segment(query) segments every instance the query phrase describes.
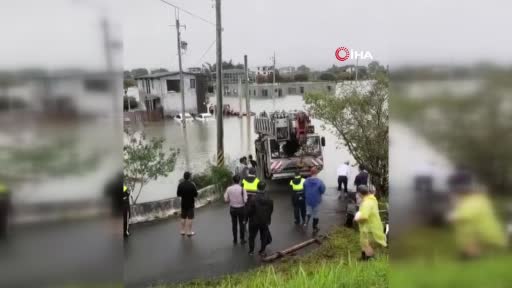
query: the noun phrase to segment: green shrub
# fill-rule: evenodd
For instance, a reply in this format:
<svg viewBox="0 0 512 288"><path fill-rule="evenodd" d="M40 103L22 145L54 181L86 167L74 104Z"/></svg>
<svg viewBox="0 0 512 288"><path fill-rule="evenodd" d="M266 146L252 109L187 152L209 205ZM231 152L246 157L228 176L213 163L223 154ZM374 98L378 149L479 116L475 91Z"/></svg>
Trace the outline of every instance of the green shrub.
<svg viewBox="0 0 512 288"><path fill-rule="evenodd" d="M201 173L197 173L192 175L192 180L196 185L198 189L201 189L211 185L219 185L219 189L224 190L230 185L232 176L232 172L225 166L220 167L213 165L210 162L207 169Z"/></svg>

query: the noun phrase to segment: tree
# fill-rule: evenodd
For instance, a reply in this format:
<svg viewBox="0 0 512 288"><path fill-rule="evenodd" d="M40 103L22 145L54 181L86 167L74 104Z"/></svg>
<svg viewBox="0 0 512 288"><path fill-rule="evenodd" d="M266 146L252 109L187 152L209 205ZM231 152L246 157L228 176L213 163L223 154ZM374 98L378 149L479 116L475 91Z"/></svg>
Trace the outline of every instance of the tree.
<svg viewBox="0 0 512 288"><path fill-rule="evenodd" d="M155 68L157 69L152 69L151 72L152 74L157 73L165 72L169 72L170 71L165 68Z"/></svg>
<svg viewBox="0 0 512 288"><path fill-rule="evenodd" d="M137 86L137 84L135 80L131 79L124 79L123 81L123 85L124 89L129 89L127 88L131 87Z"/></svg>
<svg viewBox="0 0 512 288"><path fill-rule="evenodd" d="M294 75L294 80L297 81L308 81L309 79L309 78L308 74L298 74Z"/></svg>
<svg viewBox="0 0 512 288"><path fill-rule="evenodd" d="M393 118L411 126L454 164L463 166L472 171L480 182L488 187L490 192L503 195L510 192L512 188L512 137L512 108L512 100L505 91L512 91L511 81L512 73L504 71L494 71L484 77L480 77L481 85L474 91L464 94L455 94L441 90L425 97L410 97L400 90L391 97L392 104ZM444 77L431 71L433 78ZM410 75L422 71L409 71Z"/></svg>
<svg viewBox="0 0 512 288"><path fill-rule="evenodd" d="M334 74L330 73L322 73L319 77L320 80L329 81L334 81L336 80L336 76Z"/></svg>
<svg viewBox="0 0 512 288"><path fill-rule="evenodd" d="M133 79L133 76L129 70L125 70L123 73L123 78L126 79Z"/></svg>
<svg viewBox="0 0 512 288"><path fill-rule="evenodd" d="M297 72L301 73L302 74L306 74L310 73L310 68L308 68L308 67L304 65L299 65L301 66L297 67Z"/></svg>
<svg viewBox="0 0 512 288"><path fill-rule="evenodd" d="M339 80L343 81L346 80L353 80L352 73L344 71L342 72L338 72L336 76L336 79Z"/></svg>
<svg viewBox="0 0 512 288"><path fill-rule="evenodd" d="M131 70L131 74L134 78L137 77L145 75L148 75L149 73L148 69L144 68L138 68Z"/></svg>
<svg viewBox="0 0 512 288"><path fill-rule="evenodd" d="M366 93L354 89L350 94L339 97L319 92L306 93L305 99L309 112L315 117L324 121L327 125L338 137L340 143L346 147L357 162L365 165L378 192L383 195L387 195L388 191L388 124L389 120L388 107L388 96L389 80L385 74L380 74L378 79Z"/></svg>
<svg viewBox="0 0 512 288"><path fill-rule="evenodd" d="M135 134L131 134L126 129L125 133L129 136L129 143L124 145L123 151L124 161L124 173L126 185L132 193L138 184L138 192L136 196L132 194L132 203L136 204L144 186L152 180L155 180L159 177L165 177L174 170L177 157L179 150L170 147L166 152L163 147L164 138L152 138L148 143L144 134L137 138Z"/></svg>
<svg viewBox="0 0 512 288"><path fill-rule="evenodd" d="M368 66L367 73L370 78L375 78L378 74L386 71L386 69L384 66L380 65L378 61L373 61L368 64Z"/></svg>

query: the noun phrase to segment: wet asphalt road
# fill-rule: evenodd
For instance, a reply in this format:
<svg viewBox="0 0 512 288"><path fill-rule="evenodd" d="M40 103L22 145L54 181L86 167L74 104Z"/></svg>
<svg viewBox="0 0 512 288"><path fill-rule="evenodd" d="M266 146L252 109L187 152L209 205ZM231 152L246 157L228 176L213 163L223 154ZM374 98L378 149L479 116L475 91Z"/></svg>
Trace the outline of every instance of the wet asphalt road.
<svg viewBox="0 0 512 288"><path fill-rule="evenodd" d="M233 245L228 205L219 202L197 210L193 229L197 234L191 238L179 236L179 219L175 218L154 223L142 224L132 228L133 234L127 242L125 248L124 280L127 287L142 287L162 283L172 283L188 281L199 278L209 278L244 271L261 264L259 256L248 256L248 245ZM305 230L294 225L291 196L286 182L273 182L269 187L270 196L274 201L274 211L270 228L273 238L272 244L267 247L267 253L284 249L292 245L311 238L312 234L312 227ZM320 215L320 234L332 228L333 225L342 225L344 220L342 201L337 199L338 192L333 188L328 188L323 198ZM259 248L259 236L257 236L255 250Z"/></svg>
<svg viewBox="0 0 512 288"><path fill-rule="evenodd" d="M53 287L74 284L121 283L123 278L126 287L146 287L160 283L174 283L187 281L199 278L209 278L247 270L261 264L258 256L248 256L248 245L233 245L228 205L221 202L217 202L197 210L194 225L196 236L190 238L179 236L179 218L172 218L150 223L144 223L131 227L132 236L122 246L123 240L118 236L112 235L113 223L105 220L88 220L17 228L11 236L9 243L0 243L0 287ZM270 197L274 200L274 212L270 229L273 236L273 243L267 247L267 252L277 251L310 238L312 233L311 227L306 231L294 225L290 191L286 182L278 182L269 184ZM332 225L342 225L344 217L342 201L337 199L337 193L334 188L329 188L323 198L320 215L320 233L327 231ZM259 237L256 237L256 249L259 249Z"/></svg>

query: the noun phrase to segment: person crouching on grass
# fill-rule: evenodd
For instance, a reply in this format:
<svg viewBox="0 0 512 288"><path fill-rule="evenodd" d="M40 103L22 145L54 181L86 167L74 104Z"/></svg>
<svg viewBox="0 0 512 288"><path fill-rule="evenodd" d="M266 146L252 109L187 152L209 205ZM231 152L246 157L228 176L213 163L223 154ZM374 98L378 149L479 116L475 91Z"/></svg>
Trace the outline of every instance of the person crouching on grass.
<svg viewBox="0 0 512 288"><path fill-rule="evenodd" d="M359 210L353 219L359 223L360 241L362 252L360 260L365 261L373 259L374 255L374 251L372 247L372 243L376 243L384 247L387 246L386 236L384 233L383 225L379 213L378 202L374 195L370 193L368 187L365 185L361 185L357 187L357 192L361 195L362 201Z"/></svg>

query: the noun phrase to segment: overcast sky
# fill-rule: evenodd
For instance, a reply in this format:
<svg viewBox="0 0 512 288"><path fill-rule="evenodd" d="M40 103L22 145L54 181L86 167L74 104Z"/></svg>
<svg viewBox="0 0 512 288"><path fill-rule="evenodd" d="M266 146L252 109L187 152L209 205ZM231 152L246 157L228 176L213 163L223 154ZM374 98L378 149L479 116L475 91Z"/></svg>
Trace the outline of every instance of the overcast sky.
<svg viewBox="0 0 512 288"><path fill-rule="evenodd" d="M242 63L244 54L248 54L250 67L270 64L272 53L276 53L277 67L304 64L315 69L323 69L332 65L352 64L356 61L339 62L334 55L336 48L342 46L351 49L369 51L375 59L392 67L407 64L444 63L448 64L469 63L485 60L501 63L512 63L512 38L507 30L511 27L510 6L506 1L493 0L489 1L426 0L364 1L323 0L311 1L284 0L222 0L223 42L223 59ZM0 23L3 27L0 62L2 68L17 68L31 66L39 66L52 69L65 67L104 68L104 57L100 21L103 10L109 17L114 38L124 43L116 62L121 69L130 69L139 67L177 69L176 32L174 26L174 9L157 0L45 0L24 0L20 1L0 1ZM205 62L215 63L215 26L180 12L181 23L187 27L182 30L182 39L188 42L189 48L183 58L185 67L199 66ZM200 16L215 22L214 0L167 0Z"/></svg>

